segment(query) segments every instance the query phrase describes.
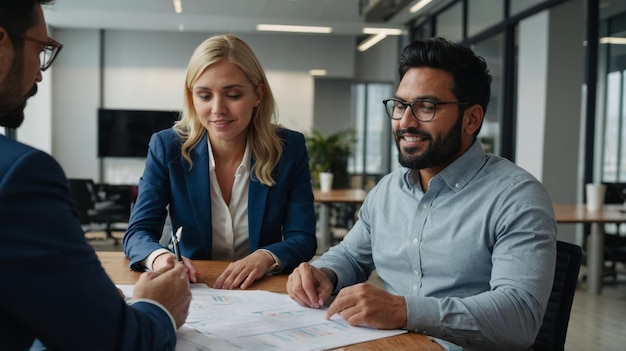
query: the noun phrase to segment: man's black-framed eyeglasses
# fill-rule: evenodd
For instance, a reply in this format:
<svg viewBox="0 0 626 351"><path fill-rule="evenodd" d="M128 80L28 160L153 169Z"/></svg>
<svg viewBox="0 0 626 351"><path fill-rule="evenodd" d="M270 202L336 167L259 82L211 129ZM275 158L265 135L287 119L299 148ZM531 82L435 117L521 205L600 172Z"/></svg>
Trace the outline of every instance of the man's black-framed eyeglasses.
<svg viewBox="0 0 626 351"><path fill-rule="evenodd" d="M411 102L405 102L401 100L393 98L383 100L383 103L388 116L394 120L401 120L407 107L408 108L409 106L413 116L419 121L424 122L428 122L434 119L437 106L438 105L456 104L462 106L471 104L470 103L457 101L437 101L429 99L417 99Z"/></svg>
<svg viewBox="0 0 626 351"><path fill-rule="evenodd" d="M63 45L53 39L49 37L47 41L43 41L29 36L24 36L24 39L32 41L42 45L42 49L40 53L40 68L42 72L49 68L57 56Z"/></svg>

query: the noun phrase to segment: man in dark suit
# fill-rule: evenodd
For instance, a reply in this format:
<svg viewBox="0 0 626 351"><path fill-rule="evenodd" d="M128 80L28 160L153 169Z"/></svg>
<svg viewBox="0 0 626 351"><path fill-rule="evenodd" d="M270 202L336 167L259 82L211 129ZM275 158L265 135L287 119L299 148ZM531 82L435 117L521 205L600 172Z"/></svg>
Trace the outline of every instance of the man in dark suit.
<svg viewBox="0 0 626 351"><path fill-rule="evenodd" d="M174 350L176 342L175 331L186 319L191 298L186 268L180 263L171 269L143 274L135 287L132 302L128 306L102 268L95 253L85 240L74 204L69 194L68 182L58 163L45 153L0 135L0 349L5 350L25 350L37 339L50 350ZM48 36L41 6L50 0L0 0L0 126L15 128L21 124L26 100L36 92L36 86L62 46Z"/></svg>

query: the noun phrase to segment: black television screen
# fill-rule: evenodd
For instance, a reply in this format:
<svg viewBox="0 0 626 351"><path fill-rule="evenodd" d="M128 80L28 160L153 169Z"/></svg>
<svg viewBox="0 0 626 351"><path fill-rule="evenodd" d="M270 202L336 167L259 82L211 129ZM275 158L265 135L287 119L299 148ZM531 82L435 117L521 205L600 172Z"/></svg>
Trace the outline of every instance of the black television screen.
<svg viewBox="0 0 626 351"><path fill-rule="evenodd" d="M148 145L151 135L155 132L172 127L174 123L179 117L179 112L175 111L119 110L109 109L98 109L98 157L147 157Z"/></svg>

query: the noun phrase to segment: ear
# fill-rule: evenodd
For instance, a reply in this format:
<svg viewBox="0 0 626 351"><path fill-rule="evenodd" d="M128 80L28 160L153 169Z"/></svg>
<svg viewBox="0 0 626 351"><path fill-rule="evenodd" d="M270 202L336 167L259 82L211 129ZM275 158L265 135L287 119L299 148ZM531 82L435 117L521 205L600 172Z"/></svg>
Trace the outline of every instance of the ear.
<svg viewBox="0 0 626 351"><path fill-rule="evenodd" d="M0 27L0 47L1 47L7 43L5 42L10 42L10 40L9 36L4 27Z"/></svg>
<svg viewBox="0 0 626 351"><path fill-rule="evenodd" d="M4 27L0 27L0 78L3 78L3 76L13 55L13 46L9 36Z"/></svg>
<svg viewBox="0 0 626 351"><path fill-rule="evenodd" d="M479 104L475 104L467 107L464 114L463 129L465 134L473 135L476 130L481 126L484 116L484 112L482 108Z"/></svg>
<svg viewBox="0 0 626 351"><path fill-rule="evenodd" d="M263 83L261 83L256 87L255 92L255 102L254 107L258 107L261 104L263 96L264 96L265 92L265 84Z"/></svg>

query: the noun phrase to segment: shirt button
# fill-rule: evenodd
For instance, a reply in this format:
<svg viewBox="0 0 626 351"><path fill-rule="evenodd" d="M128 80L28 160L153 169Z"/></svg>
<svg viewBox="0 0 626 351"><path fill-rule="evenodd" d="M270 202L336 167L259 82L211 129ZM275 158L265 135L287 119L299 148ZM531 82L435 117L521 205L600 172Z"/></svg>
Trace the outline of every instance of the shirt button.
<svg viewBox="0 0 626 351"><path fill-rule="evenodd" d="M427 209L428 208L428 204L423 204L422 208L423 206L423 209Z"/></svg>
<svg viewBox="0 0 626 351"><path fill-rule="evenodd" d="M413 243L417 245L419 243L419 239L415 238L413 241Z"/></svg>
<svg viewBox="0 0 626 351"><path fill-rule="evenodd" d="M420 275L419 271L415 270L414 272L418 277Z"/></svg>
<svg viewBox="0 0 626 351"><path fill-rule="evenodd" d="M414 291L417 290L418 286L417 288L417 285L413 285L413 289Z"/></svg>
<svg viewBox="0 0 626 351"><path fill-rule="evenodd" d="M456 183L455 186L456 188L460 188L460 184L458 183Z"/></svg>

